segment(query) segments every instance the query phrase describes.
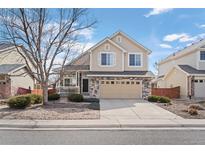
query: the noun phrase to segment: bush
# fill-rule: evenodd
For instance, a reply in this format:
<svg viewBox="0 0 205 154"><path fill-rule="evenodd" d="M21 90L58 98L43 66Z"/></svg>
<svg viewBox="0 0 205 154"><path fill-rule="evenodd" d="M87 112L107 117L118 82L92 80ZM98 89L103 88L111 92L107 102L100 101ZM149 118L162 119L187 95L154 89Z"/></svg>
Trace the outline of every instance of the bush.
<svg viewBox="0 0 205 154"><path fill-rule="evenodd" d="M198 111L196 109L192 108L190 108L189 110L188 108L188 113L191 115L198 115Z"/></svg>
<svg viewBox="0 0 205 154"><path fill-rule="evenodd" d="M68 96L68 99L73 102L82 102L84 99L82 95L80 94L72 94Z"/></svg>
<svg viewBox="0 0 205 154"><path fill-rule="evenodd" d="M160 97L158 101L161 103L170 103L172 101L167 97L162 97L164 96Z"/></svg>
<svg viewBox="0 0 205 154"><path fill-rule="evenodd" d="M191 104L188 106L188 110L189 109L193 108L192 109L200 110L204 110L204 109L201 105L197 104Z"/></svg>
<svg viewBox="0 0 205 154"><path fill-rule="evenodd" d="M158 102L160 98L159 96L151 95L153 96L148 96L148 101L151 102Z"/></svg>
<svg viewBox="0 0 205 154"><path fill-rule="evenodd" d="M41 104L43 99L41 95L33 94L28 94L27 97L28 95L31 99L31 104Z"/></svg>
<svg viewBox="0 0 205 154"><path fill-rule="evenodd" d="M50 101L55 100L59 100L60 99L60 95L55 93L56 94L49 94L48 97L49 102Z"/></svg>
<svg viewBox="0 0 205 154"><path fill-rule="evenodd" d="M31 103L31 97L30 97L26 95L22 95L20 96L16 96L9 99L7 103L10 108L20 109L24 109L30 105Z"/></svg>

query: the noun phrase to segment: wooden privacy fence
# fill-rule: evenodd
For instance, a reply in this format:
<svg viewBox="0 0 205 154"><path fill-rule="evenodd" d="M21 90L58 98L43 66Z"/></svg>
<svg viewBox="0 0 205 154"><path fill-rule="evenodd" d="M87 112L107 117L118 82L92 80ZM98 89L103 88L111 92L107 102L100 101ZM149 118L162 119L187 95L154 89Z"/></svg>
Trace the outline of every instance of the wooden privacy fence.
<svg viewBox="0 0 205 154"><path fill-rule="evenodd" d="M180 96L180 87L176 87L172 88L152 88L151 94L153 95L160 96L165 96L171 98L179 98Z"/></svg>

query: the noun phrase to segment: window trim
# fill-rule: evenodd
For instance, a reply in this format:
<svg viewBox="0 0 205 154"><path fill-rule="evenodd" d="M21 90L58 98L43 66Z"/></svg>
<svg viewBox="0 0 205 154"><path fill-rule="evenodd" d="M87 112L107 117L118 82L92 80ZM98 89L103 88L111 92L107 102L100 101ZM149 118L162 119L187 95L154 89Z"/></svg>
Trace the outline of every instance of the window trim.
<svg viewBox="0 0 205 154"><path fill-rule="evenodd" d="M143 57L142 59L143 55L142 53L129 52L128 55L128 67L135 68L143 67ZM141 65L139 66L131 66L130 63L130 55L134 55L133 54L137 55L141 55L140 56Z"/></svg>
<svg viewBox="0 0 205 154"><path fill-rule="evenodd" d="M99 55L99 62L98 63L100 67L114 67L116 64L116 53L114 52L108 52L102 51L104 52L100 52ZM101 62L101 55L103 54L113 54L113 59L114 61L112 65L102 65Z"/></svg>
<svg viewBox="0 0 205 154"><path fill-rule="evenodd" d="M201 60L201 51L205 52L205 50L200 50L199 53L199 61L204 62L205 62L205 60Z"/></svg>

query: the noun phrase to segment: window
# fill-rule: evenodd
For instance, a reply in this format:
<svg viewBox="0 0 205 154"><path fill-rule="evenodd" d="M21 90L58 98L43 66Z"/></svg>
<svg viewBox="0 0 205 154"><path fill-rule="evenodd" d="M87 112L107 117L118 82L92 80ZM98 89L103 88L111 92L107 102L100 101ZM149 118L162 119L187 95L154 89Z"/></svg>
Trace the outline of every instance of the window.
<svg viewBox="0 0 205 154"><path fill-rule="evenodd" d="M205 60L205 51L200 51L200 60Z"/></svg>
<svg viewBox="0 0 205 154"><path fill-rule="evenodd" d="M114 84L114 81L111 81L111 84Z"/></svg>
<svg viewBox="0 0 205 154"><path fill-rule="evenodd" d="M141 55L139 54L129 54L129 66L141 66Z"/></svg>
<svg viewBox="0 0 205 154"><path fill-rule="evenodd" d="M104 81L101 81L101 84L104 84Z"/></svg>
<svg viewBox="0 0 205 154"><path fill-rule="evenodd" d="M70 82L71 84L70 80L71 79L64 79L64 86L70 86Z"/></svg>
<svg viewBox="0 0 205 154"><path fill-rule="evenodd" d="M129 80L128 82L127 80L126 84L130 84Z"/></svg>
<svg viewBox="0 0 205 154"><path fill-rule="evenodd" d="M110 66L114 65L114 54L112 53L101 53L101 65L106 66Z"/></svg>

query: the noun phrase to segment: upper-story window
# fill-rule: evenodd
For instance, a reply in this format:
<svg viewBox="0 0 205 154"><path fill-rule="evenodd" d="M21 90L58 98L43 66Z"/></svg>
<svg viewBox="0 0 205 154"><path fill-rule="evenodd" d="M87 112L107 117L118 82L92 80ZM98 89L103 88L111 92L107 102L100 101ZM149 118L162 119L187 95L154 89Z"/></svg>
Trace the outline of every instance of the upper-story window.
<svg viewBox="0 0 205 154"><path fill-rule="evenodd" d="M205 51L200 51L200 60L205 60Z"/></svg>
<svg viewBox="0 0 205 154"><path fill-rule="evenodd" d="M114 53L110 53L106 52L108 53L103 52L102 54L101 52L101 63L99 63L103 66L110 66L114 65L114 57L115 59L114 55L115 57Z"/></svg>
<svg viewBox="0 0 205 154"><path fill-rule="evenodd" d="M142 66L141 54L129 54L129 55L128 59L129 57L128 63L129 61L129 66L139 67Z"/></svg>

